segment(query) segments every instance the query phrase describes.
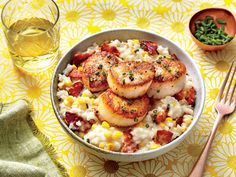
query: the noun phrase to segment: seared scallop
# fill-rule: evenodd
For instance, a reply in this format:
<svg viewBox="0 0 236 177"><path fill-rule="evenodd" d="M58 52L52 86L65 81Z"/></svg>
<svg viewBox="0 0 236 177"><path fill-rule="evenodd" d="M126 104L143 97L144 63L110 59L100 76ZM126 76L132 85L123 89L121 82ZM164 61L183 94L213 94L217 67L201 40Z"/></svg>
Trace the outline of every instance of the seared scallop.
<svg viewBox="0 0 236 177"><path fill-rule="evenodd" d="M108 75L107 79L109 86L113 92L120 96L127 98L136 98L146 94L146 93L148 89L151 84L155 74L155 70L152 64L147 62L128 61L130 62L120 62L119 64L113 65L109 71L108 70Z"/></svg>
<svg viewBox="0 0 236 177"><path fill-rule="evenodd" d="M83 63L82 80L85 86L92 92L97 92L102 91L108 88L107 77L107 72L114 63L115 65L118 61L116 57L112 54L105 52L99 52L101 53L96 53L91 56L85 61Z"/></svg>
<svg viewBox="0 0 236 177"><path fill-rule="evenodd" d="M177 93L183 89L185 84L186 74L186 68L184 64L179 61L176 57L171 57L167 58L161 57L163 58L159 58L152 62L155 68L155 76L153 81L148 91L148 96L156 99L160 99L165 97L169 95L170 96L171 96Z"/></svg>
<svg viewBox="0 0 236 177"><path fill-rule="evenodd" d="M108 89L108 90L102 93L99 97L99 101L97 111L98 109L98 116L101 121L106 121L110 123L111 125L116 126L123 127L130 126L134 125L143 120L148 111L149 105L149 98L145 95L141 97L134 99L128 99L121 97L120 97L114 93L113 93L111 89Z"/></svg>

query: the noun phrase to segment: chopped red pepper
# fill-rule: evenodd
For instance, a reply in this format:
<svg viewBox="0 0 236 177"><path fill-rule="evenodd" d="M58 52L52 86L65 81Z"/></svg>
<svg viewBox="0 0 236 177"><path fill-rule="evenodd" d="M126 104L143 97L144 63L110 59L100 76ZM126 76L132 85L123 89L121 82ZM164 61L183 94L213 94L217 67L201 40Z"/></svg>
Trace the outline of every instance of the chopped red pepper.
<svg viewBox="0 0 236 177"><path fill-rule="evenodd" d="M138 150L139 147L137 143L136 145L135 141L134 143L132 139L132 134L129 132L132 130L128 130L123 132L124 136L124 143L121 149L121 152L125 152L126 153L130 152L134 152Z"/></svg>
<svg viewBox="0 0 236 177"><path fill-rule="evenodd" d="M159 111L156 116L155 121L158 125L160 123L164 121L165 121L165 120L167 116L167 110L161 110L163 111Z"/></svg>
<svg viewBox="0 0 236 177"><path fill-rule="evenodd" d="M150 41L141 41L140 45L143 50L146 51L151 55L153 55L158 54L157 49L157 43Z"/></svg>
<svg viewBox="0 0 236 177"><path fill-rule="evenodd" d="M192 105L192 107L195 103L196 94L196 90L192 87L189 89L184 89L182 90L178 93L173 96L179 101L182 100L186 100L188 104Z"/></svg>
<svg viewBox="0 0 236 177"><path fill-rule="evenodd" d="M72 57L72 59L71 63L76 65L77 66L85 60L87 59L94 54L94 52L90 53L84 53L79 52L75 53Z"/></svg>
<svg viewBox="0 0 236 177"><path fill-rule="evenodd" d="M69 73L69 78L70 76L71 80L80 80L82 77L82 72L81 72L77 70L73 70Z"/></svg>
<svg viewBox="0 0 236 177"><path fill-rule="evenodd" d="M78 121L79 119L78 115L74 114L75 113L66 112L65 118L64 118L66 123L69 125L71 123Z"/></svg>
<svg viewBox="0 0 236 177"><path fill-rule="evenodd" d="M156 143L161 144L166 144L170 142L171 142L173 134L172 132L165 130L158 130L156 134L155 141Z"/></svg>
<svg viewBox="0 0 236 177"><path fill-rule="evenodd" d="M101 46L101 51L105 51L109 53L111 53L117 56L121 55L120 54L120 53L116 47L114 46L110 46L109 44L105 43L104 42Z"/></svg>
<svg viewBox="0 0 236 177"><path fill-rule="evenodd" d="M83 89L83 84L80 82L76 82L76 84L75 82L71 88L70 88L68 92L70 96L71 95L77 97Z"/></svg>

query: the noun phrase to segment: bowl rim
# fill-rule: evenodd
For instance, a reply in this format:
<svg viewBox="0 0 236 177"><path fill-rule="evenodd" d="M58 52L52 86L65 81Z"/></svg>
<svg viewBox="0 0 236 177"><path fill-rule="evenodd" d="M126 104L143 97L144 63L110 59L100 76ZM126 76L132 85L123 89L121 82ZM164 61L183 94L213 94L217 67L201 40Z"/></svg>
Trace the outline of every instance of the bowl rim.
<svg viewBox="0 0 236 177"><path fill-rule="evenodd" d="M179 141L185 139L186 137L192 130L199 120L203 111L204 106L205 102L205 94L206 94L204 81L199 69L198 68L194 61L188 53L174 42L151 31L131 28L118 28L116 29L106 30L96 33L84 38L74 45L62 56L54 69L53 74L51 79L50 92L51 101L55 115L63 128L68 133L76 140L80 143L87 148L94 150L99 153L107 154L117 156L123 156L128 158L129 157L131 158L135 156L145 155L153 153L158 151L162 151L162 149L169 149L173 146L177 146L179 143ZM63 58L65 58L67 54L74 50L75 47L81 43L91 38L93 38L102 34L110 32L114 32L115 31L128 31L132 32L133 31L142 32L159 37L160 38L167 41L181 50L187 57L192 66L196 69L197 73L196 74L199 81L202 94L201 98L198 98L200 103L199 106L198 111L195 117L190 125L186 131L177 138L172 141L169 143L164 145L157 149L145 151L143 152L127 153L111 151L105 150L98 147L85 141L73 132L65 123L61 117L58 110L57 109L53 94L54 90L53 88L57 72L63 60Z"/></svg>
<svg viewBox="0 0 236 177"><path fill-rule="evenodd" d="M225 44L221 45L209 45L202 42L197 39L193 33L193 31L191 29L191 24L194 23L193 20L194 17L202 13L203 12L210 10L219 10L224 11L228 13L232 16L234 20L233 20L236 27L236 20L234 16L231 11L228 10L224 8L220 8L214 7L213 8L209 8L203 9L199 11L198 11L192 15L192 16L189 21L189 26L188 24L189 30L190 32L192 37L195 39L205 47L218 47L220 48L229 44L234 40L236 33L236 28L234 34L233 36L232 34L233 39Z"/></svg>

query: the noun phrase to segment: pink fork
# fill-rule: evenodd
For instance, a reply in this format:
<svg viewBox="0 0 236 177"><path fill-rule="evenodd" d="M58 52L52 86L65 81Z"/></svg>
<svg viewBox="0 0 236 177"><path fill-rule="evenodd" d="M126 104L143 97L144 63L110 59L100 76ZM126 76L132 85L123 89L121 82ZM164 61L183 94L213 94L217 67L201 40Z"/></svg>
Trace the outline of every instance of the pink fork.
<svg viewBox="0 0 236 177"><path fill-rule="evenodd" d="M215 105L215 109L217 110L218 114L218 115L214 123L211 133L203 150L191 173L190 173L189 177L201 177L203 173L206 162L209 152L211 145L217 130L219 124L224 116L230 114L235 110L236 106L236 97L235 95L236 83L235 83L231 92L230 94L231 87L236 69L236 67L234 67L234 61L231 65L226 77L223 82L217 97ZM225 95L223 96L224 91L226 87L227 82L231 73L231 72L233 68L233 73L230 79Z"/></svg>

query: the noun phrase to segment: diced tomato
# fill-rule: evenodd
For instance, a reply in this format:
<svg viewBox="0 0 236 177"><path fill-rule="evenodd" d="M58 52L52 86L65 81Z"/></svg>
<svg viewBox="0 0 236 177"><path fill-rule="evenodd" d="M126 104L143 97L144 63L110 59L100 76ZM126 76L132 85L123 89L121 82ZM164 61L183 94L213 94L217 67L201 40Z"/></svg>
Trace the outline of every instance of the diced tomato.
<svg viewBox="0 0 236 177"><path fill-rule="evenodd" d="M140 45L143 50L148 52L150 55L154 55L158 53L157 50L157 43L150 41L141 41Z"/></svg>
<svg viewBox="0 0 236 177"><path fill-rule="evenodd" d="M68 92L70 96L71 95L77 97L83 89L83 84L80 82L76 82L76 84L75 82L71 88L70 88Z"/></svg>
<svg viewBox="0 0 236 177"><path fill-rule="evenodd" d="M172 132L165 130L158 130L156 134L155 141L157 143L162 144L166 144L170 142L171 142L173 134Z"/></svg>
<svg viewBox="0 0 236 177"><path fill-rule="evenodd" d="M180 117L176 119L176 123L177 125L181 125L183 122L183 116Z"/></svg>
<svg viewBox="0 0 236 177"><path fill-rule="evenodd" d="M186 89L182 90L178 93L174 95L175 98L180 101L181 100L186 100L188 104L192 105L193 106L195 104L196 92L194 88L192 86L190 89Z"/></svg>
<svg viewBox="0 0 236 177"><path fill-rule="evenodd" d="M72 80L78 80L82 78L82 73L80 71L76 70L72 70L69 74L69 76L71 79Z"/></svg>
<svg viewBox="0 0 236 177"><path fill-rule="evenodd" d="M76 65L77 66L85 60L87 59L94 54L94 52L90 53L84 53L79 52L75 53L72 57L72 59L71 63Z"/></svg>
<svg viewBox="0 0 236 177"><path fill-rule="evenodd" d="M111 53L117 56L121 55L120 54L120 53L116 47L114 46L110 46L109 44L105 43L104 42L101 46L101 51L105 51L109 53Z"/></svg>
<svg viewBox="0 0 236 177"><path fill-rule="evenodd" d="M156 116L155 121L158 125L160 123L164 121L165 121L165 120L167 116L167 110L161 110L163 111L159 111Z"/></svg>
<svg viewBox="0 0 236 177"><path fill-rule="evenodd" d="M78 121L79 119L78 115L74 114L75 113L66 112L65 118L64 118L66 123L69 125L71 123Z"/></svg>
<svg viewBox="0 0 236 177"><path fill-rule="evenodd" d="M123 132L124 136L124 143L121 149L121 152L125 152L126 153L130 152L134 152L138 150L139 147L138 144L134 143L132 139L132 134L129 132L132 130L127 130Z"/></svg>

